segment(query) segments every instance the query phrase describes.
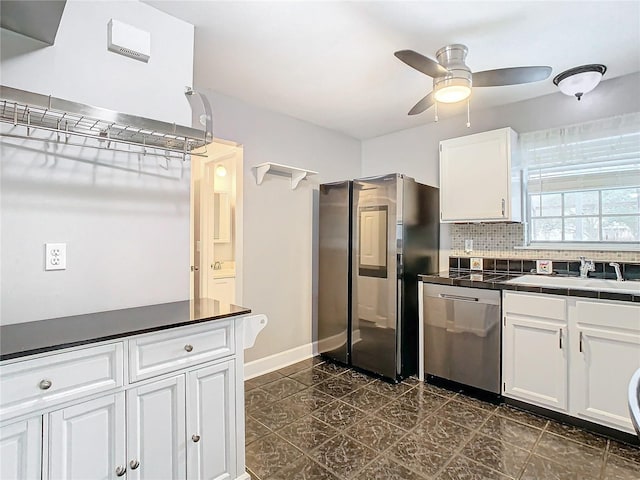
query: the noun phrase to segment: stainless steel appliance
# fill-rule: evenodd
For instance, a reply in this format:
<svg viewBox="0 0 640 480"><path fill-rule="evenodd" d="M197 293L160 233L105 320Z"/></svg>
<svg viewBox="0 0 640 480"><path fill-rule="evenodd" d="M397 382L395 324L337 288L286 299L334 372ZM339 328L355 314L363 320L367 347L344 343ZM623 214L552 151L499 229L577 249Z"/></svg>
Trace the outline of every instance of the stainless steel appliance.
<svg viewBox="0 0 640 480"><path fill-rule="evenodd" d="M411 178L397 173L383 176L320 185L319 198L319 236L318 341L320 353L342 363L375 373L394 381L415 373L417 369L418 321L417 274L438 271L439 219L438 189L417 183Z"/></svg>
<svg viewBox="0 0 640 480"><path fill-rule="evenodd" d="M500 343L501 339L500 304L500 291L494 290L448 286L444 285L423 283L424 368L426 374L478 388L493 393L500 394Z"/></svg>

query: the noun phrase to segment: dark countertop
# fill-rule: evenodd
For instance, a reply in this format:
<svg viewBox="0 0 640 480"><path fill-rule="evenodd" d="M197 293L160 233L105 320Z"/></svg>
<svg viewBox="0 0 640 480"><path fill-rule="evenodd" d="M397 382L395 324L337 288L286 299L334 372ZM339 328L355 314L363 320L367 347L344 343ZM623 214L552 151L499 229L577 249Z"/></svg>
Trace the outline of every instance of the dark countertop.
<svg viewBox="0 0 640 480"><path fill-rule="evenodd" d="M507 281L524 275L524 273L504 273L496 272L484 273L480 271L472 271L464 269L451 269L437 274L423 274L418 276L419 280L426 283L488 289L507 290L558 295L632 302L640 302L640 296L629 293L603 292L592 290L586 290L550 287L543 287L505 283Z"/></svg>
<svg viewBox="0 0 640 480"><path fill-rule="evenodd" d="M138 307L21 323L0 326L0 360L5 360L82 345L178 327L208 322L251 313L250 309L236 305L224 304L212 299L198 299Z"/></svg>

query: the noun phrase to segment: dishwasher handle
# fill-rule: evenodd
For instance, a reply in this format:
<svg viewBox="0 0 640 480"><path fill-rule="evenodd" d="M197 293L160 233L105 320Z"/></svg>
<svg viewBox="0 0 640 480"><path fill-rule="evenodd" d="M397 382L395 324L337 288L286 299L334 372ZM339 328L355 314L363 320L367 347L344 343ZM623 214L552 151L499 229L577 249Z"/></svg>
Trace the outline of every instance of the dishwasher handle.
<svg viewBox="0 0 640 480"><path fill-rule="evenodd" d="M442 294L438 294L439 298L458 301L477 302L479 301L479 298L471 297L460 296L458 295L444 294L440 293Z"/></svg>

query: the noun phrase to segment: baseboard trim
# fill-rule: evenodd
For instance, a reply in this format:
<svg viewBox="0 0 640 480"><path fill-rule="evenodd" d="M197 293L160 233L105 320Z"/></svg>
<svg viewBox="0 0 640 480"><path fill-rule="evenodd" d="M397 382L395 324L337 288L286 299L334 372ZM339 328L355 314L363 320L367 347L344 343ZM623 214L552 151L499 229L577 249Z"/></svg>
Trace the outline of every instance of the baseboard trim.
<svg viewBox="0 0 640 480"><path fill-rule="evenodd" d="M278 353L256 360L244 364L245 381L253 378L279 369L292 364L312 357L318 354L318 350L317 341L282 352Z"/></svg>

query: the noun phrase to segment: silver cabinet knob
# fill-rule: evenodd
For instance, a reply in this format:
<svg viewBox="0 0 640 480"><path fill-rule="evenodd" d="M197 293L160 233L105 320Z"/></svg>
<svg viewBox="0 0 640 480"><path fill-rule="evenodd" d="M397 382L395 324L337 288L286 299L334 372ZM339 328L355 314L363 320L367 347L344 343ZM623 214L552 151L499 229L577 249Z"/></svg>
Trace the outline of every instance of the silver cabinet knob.
<svg viewBox="0 0 640 480"><path fill-rule="evenodd" d="M130 461L129 465L132 470L138 469L137 468L140 466L140 462L136 459L134 459Z"/></svg>
<svg viewBox="0 0 640 480"><path fill-rule="evenodd" d="M44 379L39 382L39 388L43 390L47 390L48 389L52 386L52 382L50 380Z"/></svg>
<svg viewBox="0 0 640 480"><path fill-rule="evenodd" d="M193 346L189 344L188 344L184 346L184 348L187 352L191 352L193 350Z"/></svg>
<svg viewBox="0 0 640 480"><path fill-rule="evenodd" d="M126 467L122 466L118 466L115 471L117 476L119 477L123 476L126 472Z"/></svg>
<svg viewBox="0 0 640 480"><path fill-rule="evenodd" d="M193 436L192 434L192 439L194 443L200 442L199 441L201 437L199 435L195 434Z"/></svg>

